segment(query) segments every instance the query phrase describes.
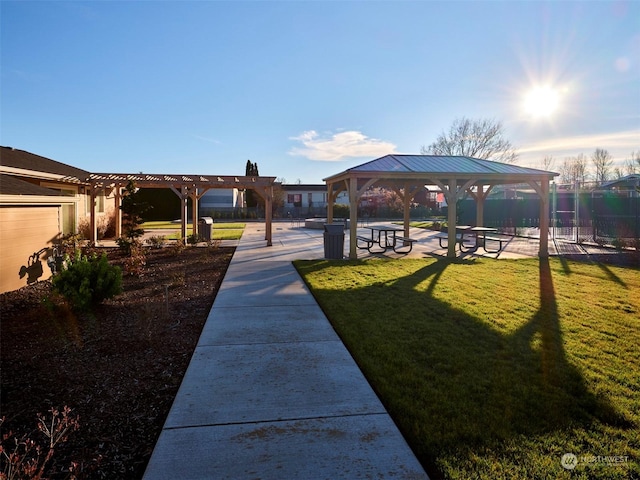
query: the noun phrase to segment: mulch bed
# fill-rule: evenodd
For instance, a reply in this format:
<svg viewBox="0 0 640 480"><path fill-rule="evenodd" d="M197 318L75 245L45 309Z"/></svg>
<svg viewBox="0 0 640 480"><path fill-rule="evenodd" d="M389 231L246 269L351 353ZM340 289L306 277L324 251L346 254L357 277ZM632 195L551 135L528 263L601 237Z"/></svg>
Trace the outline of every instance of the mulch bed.
<svg viewBox="0 0 640 480"><path fill-rule="evenodd" d="M1 316L1 414L5 419L2 429L3 436L12 430L14 439L27 435L34 439L43 437L36 429L38 413L46 414L50 408L69 406L81 425L55 453L45 476L49 478L70 478L69 467L75 462L75 479L141 478L185 372L214 299L233 254L233 248L190 247L177 254L172 248L149 250L142 277L124 276L122 294L101 304L89 314L76 314L53 292L49 281L40 282L0 296ZM122 265L124 259L118 249L105 249L111 263ZM3 440L5 451L11 450L13 439Z"/></svg>

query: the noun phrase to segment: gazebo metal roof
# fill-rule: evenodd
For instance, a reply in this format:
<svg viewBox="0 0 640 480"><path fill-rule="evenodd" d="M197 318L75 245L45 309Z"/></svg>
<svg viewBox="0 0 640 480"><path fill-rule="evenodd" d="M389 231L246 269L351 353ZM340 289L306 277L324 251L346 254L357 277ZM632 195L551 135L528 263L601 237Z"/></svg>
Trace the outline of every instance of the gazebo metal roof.
<svg viewBox="0 0 640 480"><path fill-rule="evenodd" d="M323 180L329 183L339 180L344 177L357 176L377 176L391 179L404 178L436 178L465 177L491 181L502 180L509 184L516 177L520 177L519 182L528 178L545 176L552 178L558 174L547 171L523 167L516 165L463 156L411 155L390 154L348 169L343 172L327 178Z"/></svg>

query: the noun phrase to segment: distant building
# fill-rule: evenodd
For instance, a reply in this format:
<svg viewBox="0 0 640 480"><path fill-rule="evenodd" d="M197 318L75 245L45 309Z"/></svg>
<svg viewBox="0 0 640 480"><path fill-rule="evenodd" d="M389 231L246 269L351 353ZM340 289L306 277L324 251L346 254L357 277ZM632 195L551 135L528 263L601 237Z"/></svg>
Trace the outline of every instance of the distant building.
<svg viewBox="0 0 640 480"><path fill-rule="evenodd" d="M236 209L243 208L245 203L245 198L244 191L239 189L210 189L199 199L199 207L201 211L211 209Z"/></svg>
<svg viewBox="0 0 640 480"><path fill-rule="evenodd" d="M599 190L603 190L615 192L621 194L625 194L631 197L640 197L640 174L631 174L619 179L607 182L602 184Z"/></svg>

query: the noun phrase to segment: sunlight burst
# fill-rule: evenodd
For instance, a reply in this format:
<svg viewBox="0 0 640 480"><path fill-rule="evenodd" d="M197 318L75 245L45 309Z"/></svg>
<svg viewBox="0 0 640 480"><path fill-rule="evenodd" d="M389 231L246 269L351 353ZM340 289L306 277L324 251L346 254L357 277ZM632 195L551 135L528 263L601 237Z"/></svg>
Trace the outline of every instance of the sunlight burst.
<svg viewBox="0 0 640 480"><path fill-rule="evenodd" d="M524 108L527 113L535 118L544 117L548 117L555 113L558 108L559 100L559 94L557 90L547 86L533 88L527 93L524 100Z"/></svg>

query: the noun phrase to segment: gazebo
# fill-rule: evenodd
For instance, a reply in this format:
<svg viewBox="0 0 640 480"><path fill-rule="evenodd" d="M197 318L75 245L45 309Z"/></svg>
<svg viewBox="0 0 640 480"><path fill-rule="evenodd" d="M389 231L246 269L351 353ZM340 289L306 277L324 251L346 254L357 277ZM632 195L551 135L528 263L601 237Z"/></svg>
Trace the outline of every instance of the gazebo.
<svg viewBox="0 0 640 480"><path fill-rule="evenodd" d="M477 201L476 224L483 225L483 206L488 194L494 186L505 184L528 184L536 191L540 198L540 236L539 257L548 257L549 205L549 183L558 173L522 167L516 165L497 162L464 156L408 155L391 154L365 163L324 179L328 192L328 205L327 220L330 224L333 220L333 205L339 192L348 191L350 210L350 247L349 258L357 258L356 242L357 230L357 208L360 198L366 190L375 185L393 189L402 198L404 209L404 236L409 238L409 215L411 202L415 195L427 185L437 185L444 194L448 207L448 257L455 257L456 221L456 203L466 192Z"/></svg>

